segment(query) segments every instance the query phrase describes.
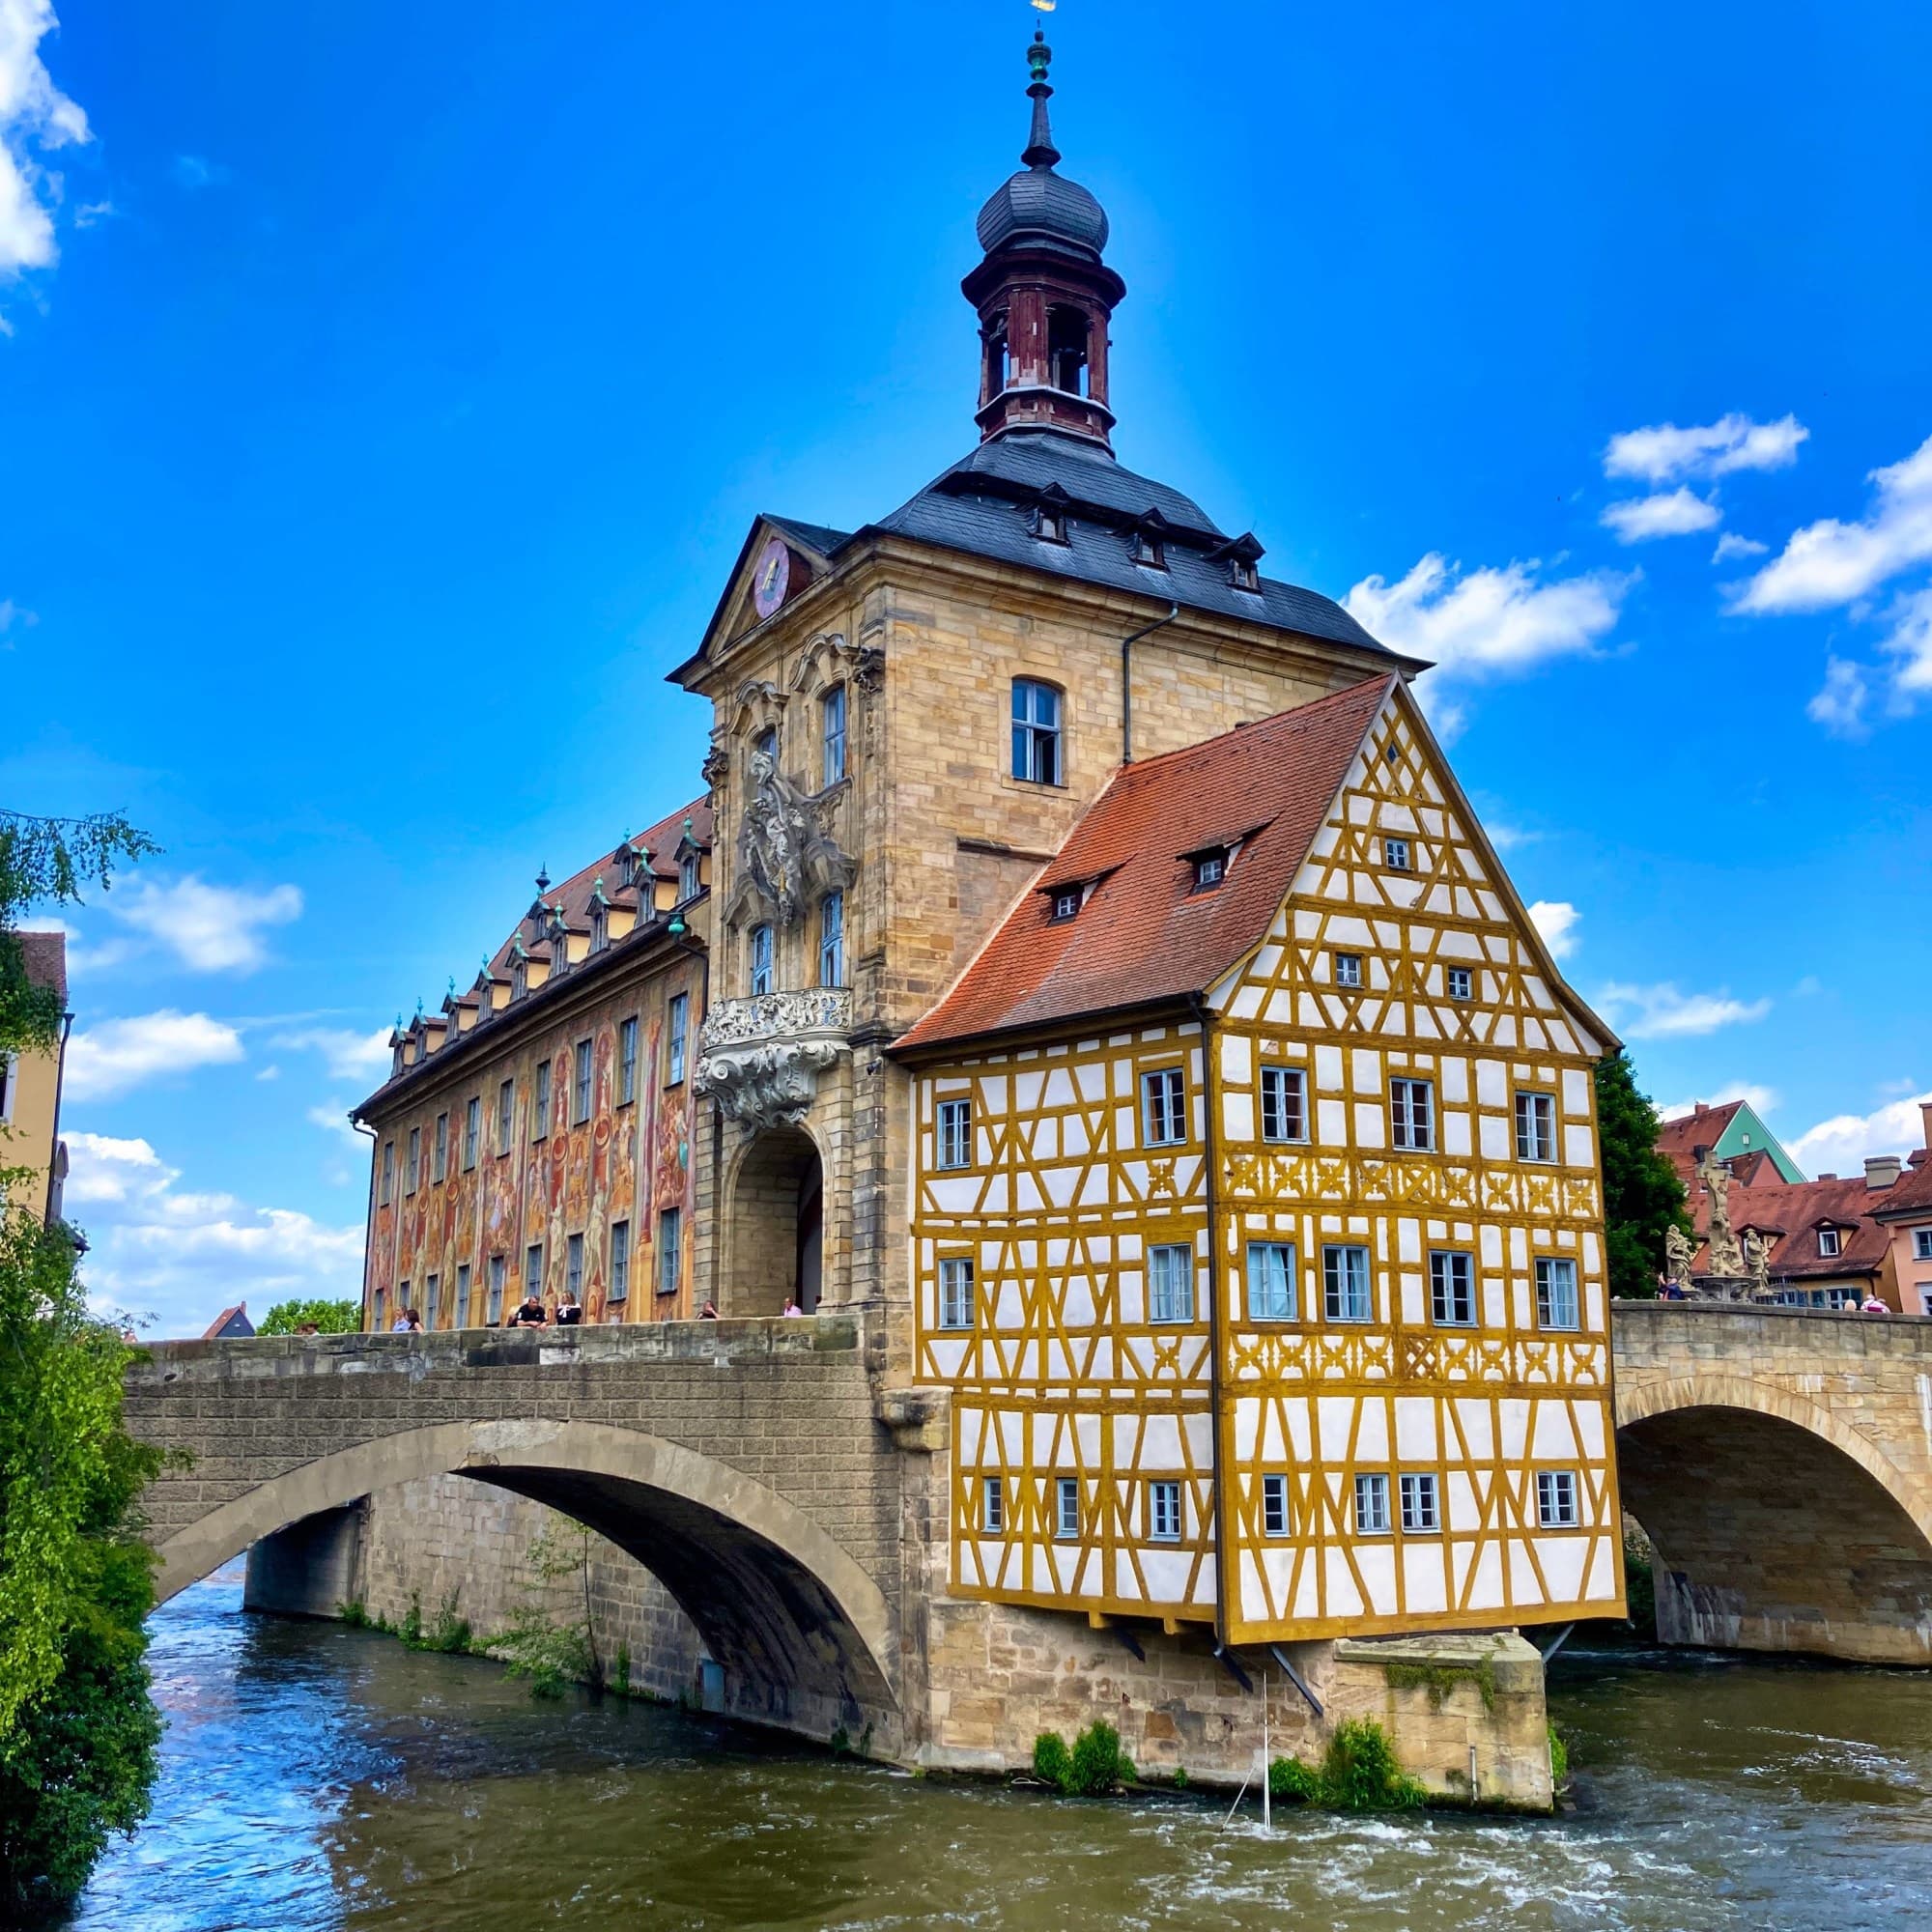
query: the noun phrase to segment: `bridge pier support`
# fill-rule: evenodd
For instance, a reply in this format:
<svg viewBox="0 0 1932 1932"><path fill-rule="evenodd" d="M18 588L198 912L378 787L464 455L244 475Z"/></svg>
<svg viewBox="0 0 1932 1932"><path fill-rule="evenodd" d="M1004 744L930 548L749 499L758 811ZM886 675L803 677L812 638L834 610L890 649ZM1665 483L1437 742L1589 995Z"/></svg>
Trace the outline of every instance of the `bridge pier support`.
<svg viewBox="0 0 1932 1932"><path fill-rule="evenodd" d="M361 1601L364 1592L361 1577L366 1508L359 1502L317 1513L259 1540L247 1552L243 1609L313 1617L338 1617L343 1605Z"/></svg>

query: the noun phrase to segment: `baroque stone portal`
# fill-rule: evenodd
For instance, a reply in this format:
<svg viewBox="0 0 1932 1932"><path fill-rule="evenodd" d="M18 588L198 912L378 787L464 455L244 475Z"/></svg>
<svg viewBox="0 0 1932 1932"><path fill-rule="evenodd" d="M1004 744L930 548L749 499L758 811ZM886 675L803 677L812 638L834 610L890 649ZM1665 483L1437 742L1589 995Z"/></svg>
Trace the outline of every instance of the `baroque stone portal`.
<svg viewBox="0 0 1932 1932"><path fill-rule="evenodd" d="M755 1129L800 1123L812 1103L818 1079L846 1050L851 1018L851 994L845 989L820 988L719 1002L708 1013L701 1029L695 1084L697 1094L714 1099L726 1116Z"/></svg>

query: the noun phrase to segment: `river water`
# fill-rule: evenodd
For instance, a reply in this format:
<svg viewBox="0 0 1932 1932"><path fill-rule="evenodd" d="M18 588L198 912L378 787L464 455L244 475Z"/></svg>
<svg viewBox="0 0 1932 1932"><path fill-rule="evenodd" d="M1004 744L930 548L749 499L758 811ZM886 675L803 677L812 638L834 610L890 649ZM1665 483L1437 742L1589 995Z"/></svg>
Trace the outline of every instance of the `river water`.
<svg viewBox="0 0 1932 1932"><path fill-rule="evenodd" d="M187 1592L155 1615L152 1662L168 1730L152 1818L102 1862L77 1918L95 1932L531 1932L531 1928L959 1928L1327 1927L1372 1932L1456 1927L1832 1932L1925 1925L1932 1911L1932 1679L1909 1673L1664 1655L1565 1657L1552 1671L1551 1707L1577 1760L1576 1809L1556 1821L1494 1821L1439 1813L1391 1820L1280 1813L1273 1833L1201 1797L1073 1804L997 1786L938 1782L790 1747L715 1719L616 1700L538 1705L486 1661L412 1654L390 1638L333 1626L242 1615L239 1569Z"/></svg>

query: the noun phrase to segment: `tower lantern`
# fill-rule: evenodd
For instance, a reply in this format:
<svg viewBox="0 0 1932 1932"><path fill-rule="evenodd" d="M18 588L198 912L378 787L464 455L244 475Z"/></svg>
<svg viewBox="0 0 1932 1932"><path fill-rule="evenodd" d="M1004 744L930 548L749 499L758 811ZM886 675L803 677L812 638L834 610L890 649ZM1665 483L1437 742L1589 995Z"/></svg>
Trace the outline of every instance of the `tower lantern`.
<svg viewBox="0 0 1932 1932"><path fill-rule="evenodd" d="M1050 428L1084 437L1107 448L1115 417L1108 406L1108 327L1112 312L1126 292L1123 280L1101 261L1110 224L1092 192L1055 171L1061 156L1053 141L1048 113L1050 49L1037 30L1029 50L1032 121L1022 167L982 207L976 227L985 257L961 285L980 318L981 368L978 419L984 441L1018 428Z"/></svg>

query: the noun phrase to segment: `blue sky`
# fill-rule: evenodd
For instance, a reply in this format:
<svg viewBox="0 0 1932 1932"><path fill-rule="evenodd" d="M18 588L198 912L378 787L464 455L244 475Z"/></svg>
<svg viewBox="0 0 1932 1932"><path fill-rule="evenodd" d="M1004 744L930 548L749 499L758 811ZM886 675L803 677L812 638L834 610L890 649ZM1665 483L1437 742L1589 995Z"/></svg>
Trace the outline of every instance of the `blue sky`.
<svg viewBox="0 0 1932 1932"><path fill-rule="evenodd" d="M0 805L50 812L123 806L168 849L71 920L77 1042L67 1121L97 1289L182 1332L224 1302L356 1283L367 1156L340 1118L381 1073L368 1040L473 966L524 906L538 863L564 871L694 794L707 717L661 679L691 649L755 511L849 526L893 507L970 444L976 338L956 282L976 259L971 219L1023 144L1026 6L1008 0L888 9L223 5L181 9L0 0ZM1932 15L1901 5L1347 10L1065 0L1050 19L1062 165L1106 203L1128 296L1114 328L1120 455L1264 538L1268 571L1342 597L1389 640L1440 661L1422 688L1526 898L1543 904L1575 982L1623 1028L1648 1089L1663 1103L1751 1089L1812 1172L1917 1144L1915 1096L1932 1085L1928 723L1932 718L1932 119L1923 110Z"/></svg>

